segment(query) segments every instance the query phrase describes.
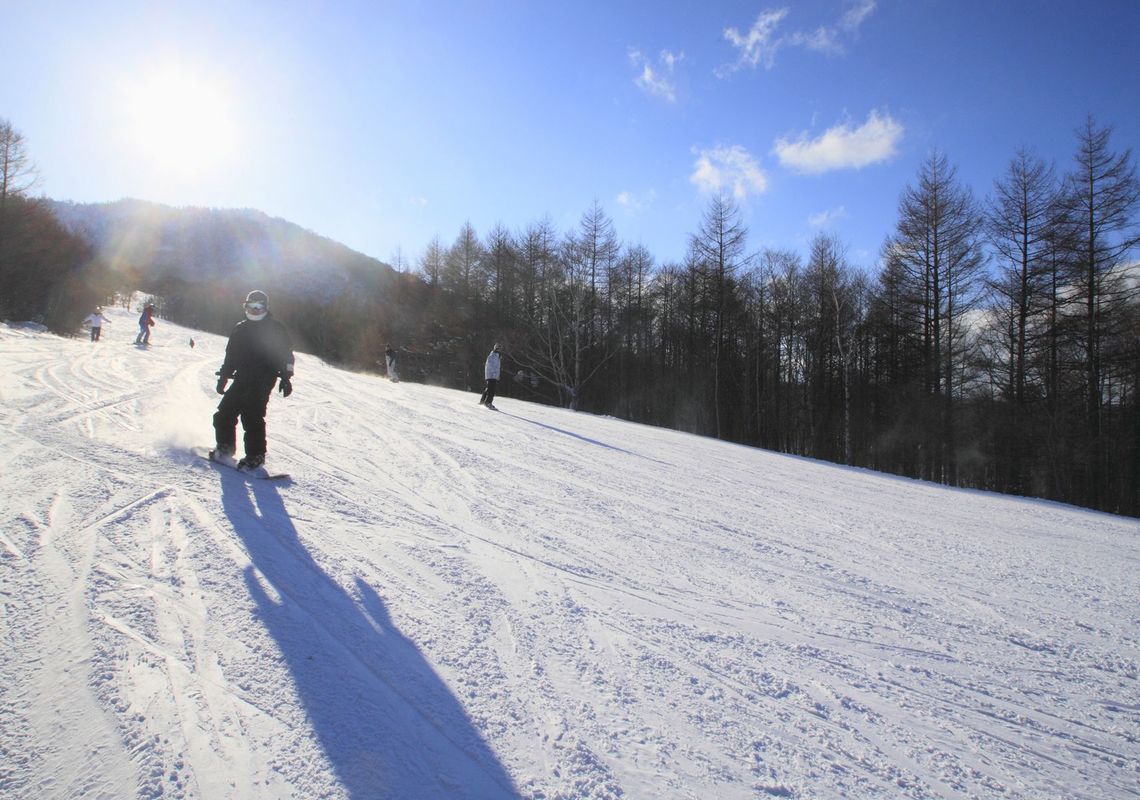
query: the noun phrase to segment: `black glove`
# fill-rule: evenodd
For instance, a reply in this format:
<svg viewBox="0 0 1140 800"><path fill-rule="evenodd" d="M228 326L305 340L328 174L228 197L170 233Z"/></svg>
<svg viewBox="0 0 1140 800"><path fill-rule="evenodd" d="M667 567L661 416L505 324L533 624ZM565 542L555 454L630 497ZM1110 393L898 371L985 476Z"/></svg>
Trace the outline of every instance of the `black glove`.
<svg viewBox="0 0 1140 800"><path fill-rule="evenodd" d="M293 391L290 377L286 376L280 379L279 385L279 389L283 397L289 397Z"/></svg>
<svg viewBox="0 0 1140 800"><path fill-rule="evenodd" d="M216 390L218 394L224 394L226 390L227 384L229 379L224 376L220 376L216 385Z"/></svg>

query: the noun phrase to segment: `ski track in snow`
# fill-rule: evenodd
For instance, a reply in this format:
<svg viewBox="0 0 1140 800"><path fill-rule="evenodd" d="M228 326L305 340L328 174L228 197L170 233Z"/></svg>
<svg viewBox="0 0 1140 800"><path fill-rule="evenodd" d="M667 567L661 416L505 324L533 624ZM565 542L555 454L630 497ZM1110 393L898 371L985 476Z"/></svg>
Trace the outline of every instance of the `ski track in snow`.
<svg viewBox="0 0 1140 800"><path fill-rule="evenodd" d="M1056 504L956 490L503 398L497 414L478 407L475 395L344 372L300 354L293 398L269 403L270 465L295 479L285 486L214 468L188 451L212 440L213 386L225 339L161 323L155 350L123 346L111 328L100 344L0 326L0 777L4 798L765 798L1107 798L1140 797L1140 523ZM112 318L129 332L132 313L114 309Z"/></svg>

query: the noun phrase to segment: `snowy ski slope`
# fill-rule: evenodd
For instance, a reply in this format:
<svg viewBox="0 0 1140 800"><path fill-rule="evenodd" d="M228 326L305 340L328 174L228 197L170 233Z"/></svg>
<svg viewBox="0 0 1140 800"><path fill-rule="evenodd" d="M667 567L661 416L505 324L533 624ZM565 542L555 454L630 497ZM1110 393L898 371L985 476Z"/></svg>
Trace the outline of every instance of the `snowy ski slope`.
<svg viewBox="0 0 1140 800"><path fill-rule="evenodd" d="M1140 522L1059 505L936 486L503 398L498 414L479 408L474 395L341 371L301 354L292 398L269 403L270 466L293 474L290 485L248 479L190 456L190 446L211 443L215 377L225 340L158 321L150 350L132 347L135 313L118 309L98 344L0 326L0 796L6 798L681 798L1120 798L1140 797Z"/></svg>

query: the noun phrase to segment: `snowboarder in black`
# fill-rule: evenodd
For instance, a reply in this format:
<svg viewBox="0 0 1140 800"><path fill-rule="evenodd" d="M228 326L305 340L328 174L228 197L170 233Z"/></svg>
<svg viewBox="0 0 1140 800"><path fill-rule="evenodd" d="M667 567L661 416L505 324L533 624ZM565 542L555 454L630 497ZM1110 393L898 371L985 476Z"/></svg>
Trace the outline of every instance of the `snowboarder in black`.
<svg viewBox="0 0 1140 800"><path fill-rule="evenodd" d="M266 293L256 290L249 293L244 304L246 319L236 325L229 338L223 363L218 372L217 393L224 395L213 418L216 435L215 455L232 459L236 445L236 425L240 416L244 434L245 455L238 464L239 469L252 469L263 465L267 451L265 418L268 400L276 382L283 397L291 396L294 361L291 340L285 327L268 313ZM233 382L227 391L227 384L232 378Z"/></svg>

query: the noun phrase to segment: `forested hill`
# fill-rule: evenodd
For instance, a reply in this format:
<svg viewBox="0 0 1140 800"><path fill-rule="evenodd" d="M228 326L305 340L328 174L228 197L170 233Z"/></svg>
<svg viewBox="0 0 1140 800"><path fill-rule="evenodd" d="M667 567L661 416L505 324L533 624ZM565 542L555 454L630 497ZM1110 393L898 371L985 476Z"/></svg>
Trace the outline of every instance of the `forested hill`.
<svg viewBox="0 0 1140 800"><path fill-rule="evenodd" d="M250 209L176 208L131 198L108 203L86 204L52 201L51 209L66 228L86 239L117 273L138 275L140 285L160 283L175 279L198 284L241 279L252 284L272 283L284 288L312 291L322 287L335 293L335 287L358 281L369 284L392 275L394 271L386 264L290 222Z"/></svg>
<svg viewBox="0 0 1140 800"><path fill-rule="evenodd" d="M417 280L399 274L388 265L285 220L252 209L177 208L129 198L111 203L87 204L47 201L53 215L66 229L89 246L108 291L122 293L138 288L154 296L161 318L218 333L228 331L240 316L240 301L254 287L269 292L273 312L289 321L297 347L337 363L361 367L375 364L400 317L398 309L408 306L405 289Z"/></svg>

